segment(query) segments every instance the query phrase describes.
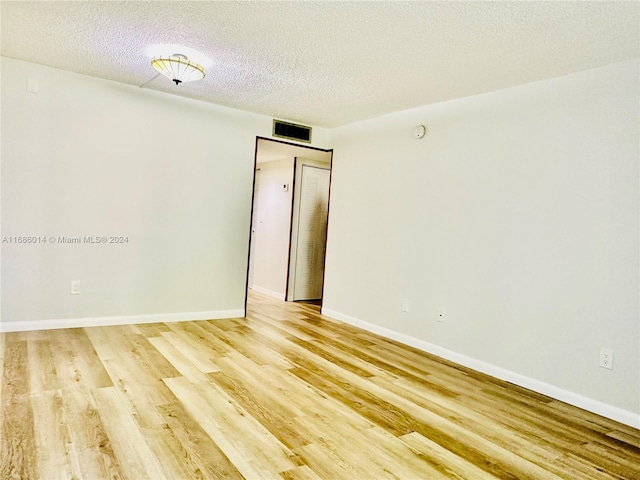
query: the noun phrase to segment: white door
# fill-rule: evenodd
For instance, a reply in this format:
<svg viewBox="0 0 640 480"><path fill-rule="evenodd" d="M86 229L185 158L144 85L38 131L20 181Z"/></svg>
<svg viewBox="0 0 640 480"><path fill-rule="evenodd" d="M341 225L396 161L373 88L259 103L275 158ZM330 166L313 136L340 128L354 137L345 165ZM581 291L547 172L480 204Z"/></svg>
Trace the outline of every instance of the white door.
<svg viewBox="0 0 640 480"><path fill-rule="evenodd" d="M294 277L293 282L293 300L313 300L322 298L324 267L326 244L328 209L330 170L308 165L302 165L300 192L298 214Z"/></svg>

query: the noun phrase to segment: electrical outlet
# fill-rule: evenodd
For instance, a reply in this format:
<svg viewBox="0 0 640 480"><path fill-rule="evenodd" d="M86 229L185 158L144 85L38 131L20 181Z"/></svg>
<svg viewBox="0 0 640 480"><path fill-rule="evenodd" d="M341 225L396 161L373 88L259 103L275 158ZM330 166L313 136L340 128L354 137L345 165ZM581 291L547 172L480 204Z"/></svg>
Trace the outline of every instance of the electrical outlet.
<svg viewBox="0 0 640 480"><path fill-rule="evenodd" d="M402 301L402 311L405 312L409 312L410 308L410 300L405 298Z"/></svg>
<svg viewBox="0 0 640 480"><path fill-rule="evenodd" d="M599 366L603 368L609 369L613 370L613 350L605 348L600 348L600 355Z"/></svg>
<svg viewBox="0 0 640 480"><path fill-rule="evenodd" d="M79 295L80 293L80 281L74 280L76 281L71 281L70 294L73 295Z"/></svg>
<svg viewBox="0 0 640 480"><path fill-rule="evenodd" d="M436 319L437 321L442 323L445 322L445 321L447 317L447 310L444 308L438 308L437 310Z"/></svg>

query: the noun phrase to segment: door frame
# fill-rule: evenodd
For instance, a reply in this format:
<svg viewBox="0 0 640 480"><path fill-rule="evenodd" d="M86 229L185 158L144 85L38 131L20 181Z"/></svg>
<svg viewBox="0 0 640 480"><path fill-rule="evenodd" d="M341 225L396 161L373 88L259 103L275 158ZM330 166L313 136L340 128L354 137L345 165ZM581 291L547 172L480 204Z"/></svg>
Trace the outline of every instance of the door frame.
<svg viewBox="0 0 640 480"><path fill-rule="evenodd" d="M260 141L268 141L291 146L293 147L329 153L329 206L327 212L327 238L325 238L325 246L327 242L329 226L330 212L331 187L333 160L333 149L325 149L308 145L290 142L262 136L256 136L254 151L253 173L251 201L251 209L248 236L247 253L247 266L245 274L245 294L244 311L245 317L247 312L249 271L251 258L251 246L253 223L253 213L255 197L256 175L256 171L258 164L259 147ZM289 236L288 257L290 260L291 246L291 234L293 210L293 205L292 203L291 216L289 220L290 229ZM289 263L287 266L287 274L285 296L285 300L288 291L289 281ZM296 168L294 161L294 179L292 183L292 188L294 188ZM326 267L323 270L323 290L324 288L324 278ZM326 261L326 248L325 250L325 263ZM292 202L294 196L292 193Z"/></svg>
<svg viewBox="0 0 640 480"><path fill-rule="evenodd" d="M255 244L254 245L255 237L255 232L253 227L254 221L254 216L259 212L256 212L256 203L257 199L255 190L257 189L259 192L259 176L260 168L256 168L254 171L254 193L252 197L251 225L252 227L249 247L250 251L248 267L247 280L247 288L252 288L253 286L252 278L255 271L255 265L251 263L255 261L255 250L254 252ZM251 254L253 251L253 255Z"/></svg>

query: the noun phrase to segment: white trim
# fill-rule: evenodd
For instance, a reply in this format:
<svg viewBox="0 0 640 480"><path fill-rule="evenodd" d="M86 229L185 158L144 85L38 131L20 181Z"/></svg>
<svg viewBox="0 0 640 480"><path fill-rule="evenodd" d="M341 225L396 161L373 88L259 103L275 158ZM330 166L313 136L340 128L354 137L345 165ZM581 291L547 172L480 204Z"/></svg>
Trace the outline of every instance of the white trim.
<svg viewBox="0 0 640 480"><path fill-rule="evenodd" d="M54 319L28 321L0 322L0 332L11 332L86 327L122 325L129 324L160 323L199 320L208 320L244 317L244 310L240 309L227 310L196 312L188 312L160 314L121 316Z"/></svg>
<svg viewBox="0 0 640 480"><path fill-rule="evenodd" d="M327 308L322 308L321 313L327 316L410 346L488 375L517 385L602 416L636 428L640 428L640 415L578 394L546 383L455 352L417 338L388 329Z"/></svg>
<svg viewBox="0 0 640 480"><path fill-rule="evenodd" d="M264 288L259 286L253 285L253 286L249 288L254 291L277 299L283 301L285 300L285 294Z"/></svg>

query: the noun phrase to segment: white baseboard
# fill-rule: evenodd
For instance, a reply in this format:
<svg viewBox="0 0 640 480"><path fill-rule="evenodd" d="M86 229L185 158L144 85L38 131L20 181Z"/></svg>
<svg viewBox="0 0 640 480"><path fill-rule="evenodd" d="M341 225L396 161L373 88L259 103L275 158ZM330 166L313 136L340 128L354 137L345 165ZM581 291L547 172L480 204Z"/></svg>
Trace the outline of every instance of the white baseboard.
<svg viewBox="0 0 640 480"><path fill-rule="evenodd" d="M284 301L285 299L285 294L281 293L271 290L258 286L254 285L254 286L250 287L253 291L264 294L277 299Z"/></svg>
<svg viewBox="0 0 640 480"><path fill-rule="evenodd" d="M322 314L382 336L402 343L488 375L514 384L613 420L640 429L640 415L575 393L487 363L458 353L416 338L350 316L330 309L322 308Z"/></svg>
<svg viewBox="0 0 640 480"><path fill-rule="evenodd" d="M196 312L188 312L160 314L121 316L76 318L60 319L50 319L30 321L0 322L0 332L11 332L70 328L104 326L132 324L157 323L186 321L197 320L208 320L244 317L244 310L240 309L234 310L227 310Z"/></svg>

